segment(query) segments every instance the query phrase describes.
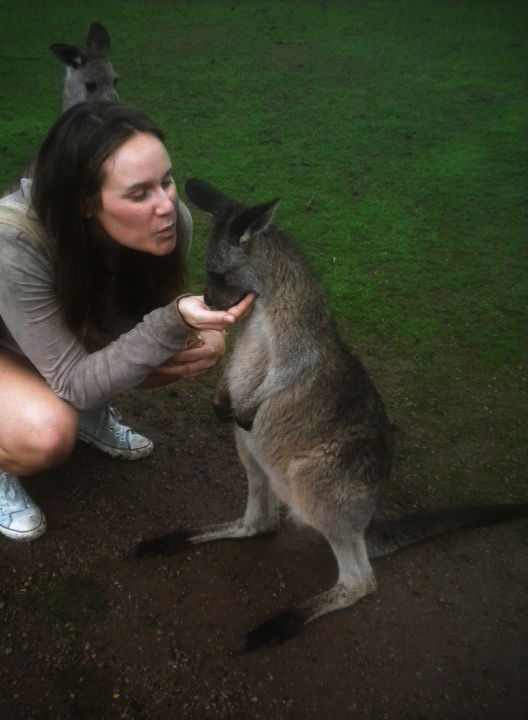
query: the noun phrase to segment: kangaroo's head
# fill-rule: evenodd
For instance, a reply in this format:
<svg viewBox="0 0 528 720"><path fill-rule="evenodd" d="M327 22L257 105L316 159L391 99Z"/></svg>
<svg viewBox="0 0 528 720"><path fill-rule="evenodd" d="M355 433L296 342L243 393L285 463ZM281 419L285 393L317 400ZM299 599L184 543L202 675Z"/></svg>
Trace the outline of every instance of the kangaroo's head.
<svg viewBox="0 0 528 720"><path fill-rule="evenodd" d="M63 111L81 102L90 102L102 100L117 101L119 97L116 90L117 78L108 56L110 45L110 36L102 24L95 22L90 26L86 41L86 49L82 50L74 46L62 43L51 44L50 49L66 71L66 75L63 93Z"/></svg>
<svg viewBox="0 0 528 720"><path fill-rule="evenodd" d="M278 199L249 208L231 199L204 181L192 179L185 184L186 192L192 203L212 218L213 222L208 238L205 262L206 277L205 302L211 307L224 310L236 304L249 293L261 294L266 280L258 265L254 262L251 251L256 240L266 232L272 220L273 214L278 203Z"/></svg>

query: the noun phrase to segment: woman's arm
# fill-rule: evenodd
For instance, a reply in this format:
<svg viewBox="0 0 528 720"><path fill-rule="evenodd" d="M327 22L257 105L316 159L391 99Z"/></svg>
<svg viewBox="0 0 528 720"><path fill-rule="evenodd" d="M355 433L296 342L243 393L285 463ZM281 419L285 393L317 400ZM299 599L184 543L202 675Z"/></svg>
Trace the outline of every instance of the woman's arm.
<svg viewBox="0 0 528 720"><path fill-rule="evenodd" d="M155 368L160 366L177 352L184 349L189 328L184 322L174 303L154 311L148 315L129 332L124 334L101 350L89 353L64 325L53 281L53 270L42 249L14 229L0 226L0 265L2 269L0 276L0 331L10 346L15 342L20 351L31 361L56 394L80 410L101 406L109 401L118 393L136 386Z"/></svg>

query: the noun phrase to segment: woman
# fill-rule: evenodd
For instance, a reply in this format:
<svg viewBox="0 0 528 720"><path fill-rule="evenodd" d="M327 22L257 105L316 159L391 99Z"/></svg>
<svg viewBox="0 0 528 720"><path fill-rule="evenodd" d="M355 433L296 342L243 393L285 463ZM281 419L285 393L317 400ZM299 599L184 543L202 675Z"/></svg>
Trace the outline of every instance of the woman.
<svg viewBox="0 0 528 720"><path fill-rule="evenodd" d="M248 298L226 312L210 311L200 297L183 295L184 263L191 243L192 221L186 206L178 199L162 132L146 116L120 103L78 104L60 117L50 131L39 152L33 182L23 180L19 191L0 202L0 534L22 542L38 538L46 529L45 516L24 490L18 478L58 464L67 459L78 437L114 457L133 459L144 457L152 451L152 443L122 423L108 404L116 394L134 388L155 388L198 375L214 367L224 353L223 329L247 312L253 299Z"/></svg>

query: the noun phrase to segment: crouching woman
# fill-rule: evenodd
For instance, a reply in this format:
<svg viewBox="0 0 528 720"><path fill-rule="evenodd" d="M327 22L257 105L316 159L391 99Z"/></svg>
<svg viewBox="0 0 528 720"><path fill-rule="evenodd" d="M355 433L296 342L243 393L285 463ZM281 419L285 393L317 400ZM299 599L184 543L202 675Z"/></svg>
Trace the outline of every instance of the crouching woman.
<svg viewBox="0 0 528 720"><path fill-rule="evenodd" d="M109 404L117 394L135 388L155 388L198 375L214 367L224 353L223 329L245 314L253 299L248 298L226 312L211 311L198 296L184 296L185 262L191 242L192 223L189 211L177 197L170 158L165 147L163 133L147 116L123 104L103 102L77 105L61 116L50 130L39 152L33 181L22 180L20 189L0 202L0 533L15 541L28 541L39 537L47 529L44 514L25 491L19 478L59 464L69 456L78 437L111 456L132 460L149 455L153 443L124 424Z"/></svg>

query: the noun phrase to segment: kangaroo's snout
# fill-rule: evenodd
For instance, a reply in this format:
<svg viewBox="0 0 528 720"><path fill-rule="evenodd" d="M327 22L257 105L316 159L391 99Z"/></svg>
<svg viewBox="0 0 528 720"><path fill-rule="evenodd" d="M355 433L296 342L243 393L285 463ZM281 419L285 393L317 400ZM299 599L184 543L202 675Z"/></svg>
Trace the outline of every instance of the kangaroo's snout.
<svg viewBox="0 0 528 720"><path fill-rule="evenodd" d="M226 310L240 302L247 295L249 291L243 288L229 285L225 282L223 276L213 273L206 273L206 286L204 292L204 300L207 305L213 309L220 310Z"/></svg>

